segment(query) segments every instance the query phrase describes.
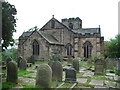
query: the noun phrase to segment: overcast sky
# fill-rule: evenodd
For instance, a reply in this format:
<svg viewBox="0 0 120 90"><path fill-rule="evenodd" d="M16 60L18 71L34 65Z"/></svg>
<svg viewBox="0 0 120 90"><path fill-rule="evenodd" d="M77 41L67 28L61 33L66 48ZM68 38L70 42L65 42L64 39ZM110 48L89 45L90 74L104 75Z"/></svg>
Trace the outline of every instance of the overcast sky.
<svg viewBox="0 0 120 90"><path fill-rule="evenodd" d="M37 27L40 28L48 22L52 17L53 14L55 18L61 22L61 19L66 18L78 17L82 19L83 27L84 28L97 28L100 24L101 30L101 35L104 36L105 40L109 40L110 38L114 38L118 33L118 1L120 0L7 0L9 3L15 5L15 6L17 10L17 19L18 17L17 23L17 25L16 29L17 31L18 32L14 33L14 38L17 39L18 39L21 34L31 28L35 26L39 26Z"/></svg>

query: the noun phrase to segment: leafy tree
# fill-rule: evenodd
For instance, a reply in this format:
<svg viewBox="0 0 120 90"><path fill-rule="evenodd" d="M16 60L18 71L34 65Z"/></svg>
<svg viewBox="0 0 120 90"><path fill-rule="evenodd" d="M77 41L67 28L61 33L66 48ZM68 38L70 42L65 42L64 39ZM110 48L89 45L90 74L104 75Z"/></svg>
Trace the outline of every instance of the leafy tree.
<svg viewBox="0 0 120 90"><path fill-rule="evenodd" d="M113 58L120 58L120 34L116 36L115 39L111 39L107 44L106 54L110 57Z"/></svg>
<svg viewBox="0 0 120 90"><path fill-rule="evenodd" d="M17 14L17 11L14 5L9 4L11 3L6 2L2 2L2 36L3 42L2 47L3 51L5 47L6 50L8 46L13 46L14 42L13 36L12 38L14 32L16 32L16 28L15 30L16 24L16 20L17 20L15 15Z"/></svg>

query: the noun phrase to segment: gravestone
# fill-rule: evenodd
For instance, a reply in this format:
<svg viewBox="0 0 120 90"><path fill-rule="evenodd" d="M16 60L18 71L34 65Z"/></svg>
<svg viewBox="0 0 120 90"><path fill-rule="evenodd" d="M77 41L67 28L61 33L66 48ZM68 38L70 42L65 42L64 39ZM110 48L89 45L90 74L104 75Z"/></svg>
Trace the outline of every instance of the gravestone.
<svg viewBox="0 0 120 90"><path fill-rule="evenodd" d="M18 69L17 65L14 61L10 61L7 66L7 81L6 79L7 82L16 83L18 82Z"/></svg>
<svg viewBox="0 0 120 90"><path fill-rule="evenodd" d="M109 69L113 67L116 67L116 61L110 58L106 58L105 62L106 60L106 68Z"/></svg>
<svg viewBox="0 0 120 90"><path fill-rule="evenodd" d="M28 59L27 63L30 63L35 64L34 56L32 56Z"/></svg>
<svg viewBox="0 0 120 90"><path fill-rule="evenodd" d="M73 60L72 64L73 68L75 68L76 71L79 72L79 60Z"/></svg>
<svg viewBox="0 0 120 90"><path fill-rule="evenodd" d="M40 88L50 88L51 83L52 79L52 70L50 66L46 64L41 64L43 65L39 65L38 69L37 67L36 81L36 87ZM47 90L48 89L46 89L46 90Z"/></svg>
<svg viewBox="0 0 120 90"><path fill-rule="evenodd" d="M70 68L66 70L66 74L65 79L66 83L68 81L76 81L76 70L74 68Z"/></svg>
<svg viewBox="0 0 120 90"><path fill-rule="evenodd" d="M20 61L23 59L21 55L20 57L19 55L17 63L18 65L19 68Z"/></svg>
<svg viewBox="0 0 120 90"><path fill-rule="evenodd" d="M120 73L120 58L117 62L117 72Z"/></svg>
<svg viewBox="0 0 120 90"><path fill-rule="evenodd" d="M26 70L27 67L27 63L25 59L22 59L19 64L19 69L22 70Z"/></svg>
<svg viewBox="0 0 120 90"><path fill-rule="evenodd" d="M93 74L98 75L103 75L105 70L104 63L105 65L105 61L100 59L96 59L95 62L95 73Z"/></svg>
<svg viewBox="0 0 120 90"><path fill-rule="evenodd" d="M120 90L120 76L118 76L118 85L117 85Z"/></svg>
<svg viewBox="0 0 120 90"><path fill-rule="evenodd" d="M11 60L12 62L12 58L10 57L9 56L6 60L6 67L7 65Z"/></svg>
<svg viewBox="0 0 120 90"><path fill-rule="evenodd" d="M58 61L52 61L51 63L51 61L47 64L51 67L52 71L52 80L57 81L62 81L63 72L63 68L61 63Z"/></svg>

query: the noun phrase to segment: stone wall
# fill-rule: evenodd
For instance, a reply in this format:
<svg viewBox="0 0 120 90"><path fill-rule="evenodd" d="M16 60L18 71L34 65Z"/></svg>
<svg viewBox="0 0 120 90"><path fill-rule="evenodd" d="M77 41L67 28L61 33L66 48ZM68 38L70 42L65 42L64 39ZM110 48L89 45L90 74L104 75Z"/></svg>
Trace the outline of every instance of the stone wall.
<svg viewBox="0 0 120 90"><path fill-rule="evenodd" d="M87 41L89 41L92 45L93 46L92 49L92 55L97 55L95 54L100 55L101 51L101 47L100 44L101 46L100 42L100 38L75 38L74 43L74 56L77 57L84 57L84 51L83 44Z"/></svg>

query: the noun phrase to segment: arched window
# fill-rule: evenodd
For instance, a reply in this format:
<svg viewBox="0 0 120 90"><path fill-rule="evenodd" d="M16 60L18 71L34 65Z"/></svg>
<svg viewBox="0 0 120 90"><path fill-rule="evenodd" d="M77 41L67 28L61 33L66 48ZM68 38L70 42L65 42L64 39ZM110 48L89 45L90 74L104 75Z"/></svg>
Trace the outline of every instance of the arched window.
<svg viewBox="0 0 120 90"><path fill-rule="evenodd" d="M92 44L88 41L87 41L83 44L84 52L84 57L86 58L90 58L91 56L92 48Z"/></svg>
<svg viewBox="0 0 120 90"><path fill-rule="evenodd" d="M72 54L72 45L71 44L67 44L66 47L67 52L67 56L71 56Z"/></svg>
<svg viewBox="0 0 120 90"><path fill-rule="evenodd" d="M34 39L33 46L33 55L39 55L39 43L35 40Z"/></svg>
<svg viewBox="0 0 120 90"><path fill-rule="evenodd" d="M53 19L51 22L51 28L55 28L55 21Z"/></svg>
<svg viewBox="0 0 120 90"><path fill-rule="evenodd" d="M73 24L71 23L69 23L69 28L72 29L73 29Z"/></svg>

